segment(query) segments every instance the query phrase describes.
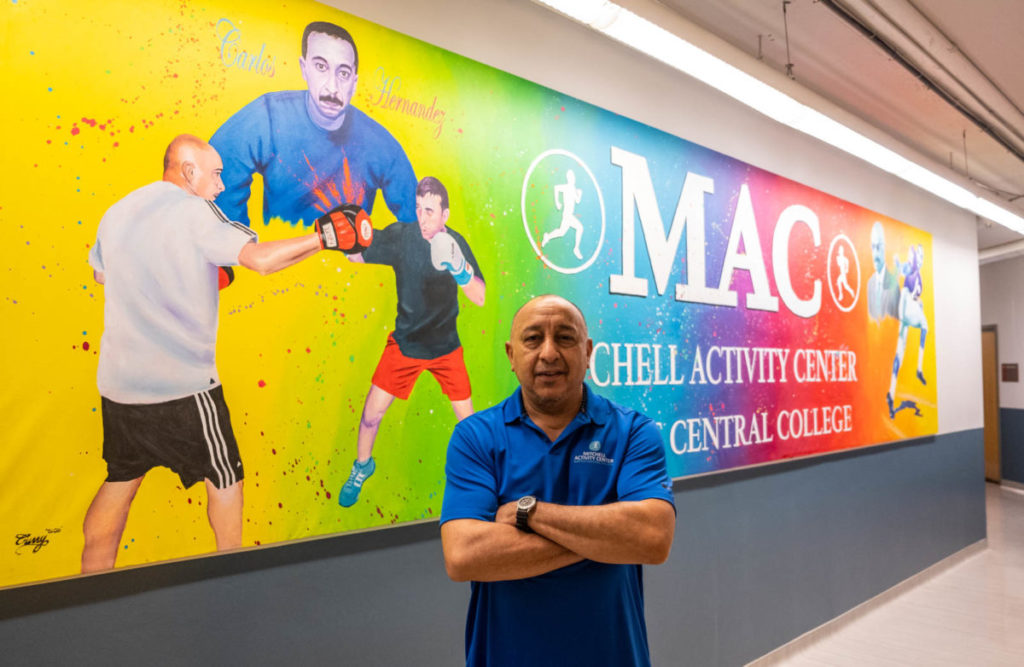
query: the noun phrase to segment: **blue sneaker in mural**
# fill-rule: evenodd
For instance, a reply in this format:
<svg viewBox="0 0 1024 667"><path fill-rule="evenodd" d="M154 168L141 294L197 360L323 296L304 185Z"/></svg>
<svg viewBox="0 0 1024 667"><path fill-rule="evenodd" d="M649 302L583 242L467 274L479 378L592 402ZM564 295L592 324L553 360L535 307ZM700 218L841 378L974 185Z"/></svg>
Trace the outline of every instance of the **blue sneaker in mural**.
<svg viewBox="0 0 1024 667"><path fill-rule="evenodd" d="M357 501L359 494L364 483L375 471L375 460L371 457L365 463L361 463L357 460L353 463L349 478L343 486L339 494L338 503L343 507L350 507Z"/></svg>

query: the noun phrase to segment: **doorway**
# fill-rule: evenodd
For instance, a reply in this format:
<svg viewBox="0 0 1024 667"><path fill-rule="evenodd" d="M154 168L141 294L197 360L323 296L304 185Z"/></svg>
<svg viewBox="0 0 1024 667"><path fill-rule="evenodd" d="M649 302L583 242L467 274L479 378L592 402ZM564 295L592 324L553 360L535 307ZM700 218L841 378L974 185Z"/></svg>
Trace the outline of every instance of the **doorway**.
<svg viewBox="0 0 1024 667"><path fill-rule="evenodd" d="M995 325L982 326L983 378L985 475L986 481L1001 483L1001 467L999 391L997 329Z"/></svg>

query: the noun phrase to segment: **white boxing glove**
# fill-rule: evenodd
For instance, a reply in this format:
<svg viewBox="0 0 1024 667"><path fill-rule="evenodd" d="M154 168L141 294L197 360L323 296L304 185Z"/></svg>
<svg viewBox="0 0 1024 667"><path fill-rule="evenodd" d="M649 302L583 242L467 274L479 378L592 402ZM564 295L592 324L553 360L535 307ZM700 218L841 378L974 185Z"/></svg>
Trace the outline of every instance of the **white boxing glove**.
<svg viewBox="0 0 1024 667"><path fill-rule="evenodd" d="M431 252L431 261L434 268L439 271L447 271L451 274L458 285L463 286L469 283L474 274L472 266L466 261L463 253L456 240L446 232L439 232L429 241Z"/></svg>

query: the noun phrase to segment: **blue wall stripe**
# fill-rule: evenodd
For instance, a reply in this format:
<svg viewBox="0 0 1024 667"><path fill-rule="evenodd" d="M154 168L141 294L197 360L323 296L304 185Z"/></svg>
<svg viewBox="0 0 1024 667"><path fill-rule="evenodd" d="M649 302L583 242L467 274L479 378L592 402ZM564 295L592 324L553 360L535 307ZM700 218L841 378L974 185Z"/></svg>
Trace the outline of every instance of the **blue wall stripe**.
<svg viewBox="0 0 1024 667"><path fill-rule="evenodd" d="M1024 484L1024 409L1000 408L1001 460L1001 474L1004 479Z"/></svg>

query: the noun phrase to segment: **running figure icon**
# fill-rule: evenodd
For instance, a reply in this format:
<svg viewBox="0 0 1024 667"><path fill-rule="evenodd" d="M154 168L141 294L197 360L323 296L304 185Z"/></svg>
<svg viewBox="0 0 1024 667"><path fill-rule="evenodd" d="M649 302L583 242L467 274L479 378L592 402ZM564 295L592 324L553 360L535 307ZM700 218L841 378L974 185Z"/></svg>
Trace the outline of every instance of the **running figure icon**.
<svg viewBox="0 0 1024 667"><path fill-rule="evenodd" d="M574 215L576 205L580 203L582 198L582 190L576 187L576 178L573 169L567 169L566 176L567 182L554 187L553 191L556 208L562 212L561 224L556 230L544 234L541 245L544 248L551 240L565 236L571 228L575 233L575 242L573 253L577 259L582 259L580 248L583 231L583 226L579 219Z"/></svg>
<svg viewBox="0 0 1024 667"><path fill-rule="evenodd" d="M839 294L839 301L842 300L843 291L849 292L851 297L856 297L855 293L849 283L847 278L849 271L849 260L846 256L842 245L839 245L837 254L835 259L839 272L836 282L836 287Z"/></svg>

